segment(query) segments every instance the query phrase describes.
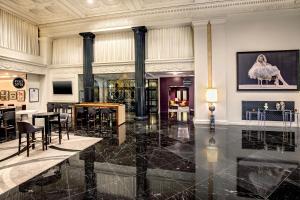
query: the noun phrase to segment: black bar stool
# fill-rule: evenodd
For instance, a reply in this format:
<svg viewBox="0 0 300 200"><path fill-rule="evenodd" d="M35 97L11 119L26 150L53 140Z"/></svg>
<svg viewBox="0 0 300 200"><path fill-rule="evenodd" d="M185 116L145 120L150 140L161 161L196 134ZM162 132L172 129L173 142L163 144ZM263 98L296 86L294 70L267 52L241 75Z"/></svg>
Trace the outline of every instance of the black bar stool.
<svg viewBox="0 0 300 200"><path fill-rule="evenodd" d="M35 144L36 140L35 135L36 132L41 131L42 133L42 148L44 152L45 147L45 145L47 150L47 143L45 139L44 128L45 127L36 127L29 123L29 122L22 121L17 123L19 134L19 139L18 154L20 154L22 141L21 142L22 137L22 133L26 133L26 141L27 157L29 157L29 151L30 147L35 148ZM31 135L31 141L30 138L30 133Z"/></svg>
<svg viewBox="0 0 300 200"><path fill-rule="evenodd" d="M3 123L1 123L1 129L3 129L5 134L5 139L7 142L8 138L8 134L12 132L14 133L16 131L15 122L15 111L7 111L2 114L2 119Z"/></svg>
<svg viewBox="0 0 300 200"><path fill-rule="evenodd" d="M80 124L81 131L83 129L83 125L86 121L86 117L85 114L84 109L83 107L79 107L75 110L77 110L76 113L76 124L77 124L76 128L77 130L79 126L78 125Z"/></svg>
<svg viewBox="0 0 300 200"><path fill-rule="evenodd" d="M66 132L68 140L69 140L69 114L67 113L60 113L60 119L61 127L64 127L66 130ZM56 116L56 118L49 120L50 124L50 131L51 133L51 128L53 125L57 125L58 123L58 119Z"/></svg>
<svg viewBox="0 0 300 200"><path fill-rule="evenodd" d="M88 110L88 114L87 129L88 133L91 129L91 125L93 125L93 130L95 133L96 127L96 119L97 121L96 109L94 108L90 108L89 106Z"/></svg>

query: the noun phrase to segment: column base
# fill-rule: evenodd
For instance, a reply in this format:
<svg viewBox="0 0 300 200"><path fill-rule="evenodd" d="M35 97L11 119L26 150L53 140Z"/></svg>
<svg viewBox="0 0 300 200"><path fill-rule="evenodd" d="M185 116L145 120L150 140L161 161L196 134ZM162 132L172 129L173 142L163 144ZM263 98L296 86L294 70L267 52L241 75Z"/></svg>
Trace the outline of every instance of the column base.
<svg viewBox="0 0 300 200"><path fill-rule="evenodd" d="M135 119L137 121L143 121L148 119L148 116L135 116L134 120Z"/></svg>

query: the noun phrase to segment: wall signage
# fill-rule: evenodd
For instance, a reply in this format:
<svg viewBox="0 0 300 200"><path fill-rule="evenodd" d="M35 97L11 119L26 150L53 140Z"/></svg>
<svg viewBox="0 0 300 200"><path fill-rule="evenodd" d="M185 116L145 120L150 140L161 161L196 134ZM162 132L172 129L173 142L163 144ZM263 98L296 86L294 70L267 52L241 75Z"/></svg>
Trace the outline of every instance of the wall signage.
<svg viewBox="0 0 300 200"><path fill-rule="evenodd" d="M192 85L192 79L188 78L184 78L183 81L183 85L186 87L188 87Z"/></svg>
<svg viewBox="0 0 300 200"><path fill-rule="evenodd" d="M22 89L25 85L25 82L23 78L18 77L14 79L13 82L14 87L18 89Z"/></svg>

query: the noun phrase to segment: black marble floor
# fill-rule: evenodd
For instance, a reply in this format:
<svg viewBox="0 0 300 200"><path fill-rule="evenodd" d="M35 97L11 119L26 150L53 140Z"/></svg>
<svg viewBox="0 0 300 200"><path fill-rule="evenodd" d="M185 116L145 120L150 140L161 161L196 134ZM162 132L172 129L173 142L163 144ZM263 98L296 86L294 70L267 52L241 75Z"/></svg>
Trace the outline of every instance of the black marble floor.
<svg viewBox="0 0 300 200"><path fill-rule="evenodd" d="M117 133L98 133L96 137L104 137L104 140L67 160L59 165L4 194L0 196L0 199L106 199L183 199L224 200L245 199L295 200L300 199L300 167L299 134L297 129L285 130L281 128L271 128L232 126L217 126L215 132L210 132L206 126L195 126L190 122L168 121L165 117L157 118L153 116L146 122L136 122L129 119L125 125L126 131Z"/></svg>

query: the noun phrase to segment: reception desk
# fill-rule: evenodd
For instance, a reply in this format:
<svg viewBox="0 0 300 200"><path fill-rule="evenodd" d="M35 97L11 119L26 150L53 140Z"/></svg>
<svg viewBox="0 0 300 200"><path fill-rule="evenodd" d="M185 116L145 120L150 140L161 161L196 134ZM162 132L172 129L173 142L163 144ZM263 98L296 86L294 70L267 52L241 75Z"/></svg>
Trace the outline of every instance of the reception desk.
<svg viewBox="0 0 300 200"><path fill-rule="evenodd" d="M92 107L98 109L108 108L116 110L116 116L117 124L120 125L124 123L125 123L125 106L124 104L110 103L97 103L94 102L90 103L83 103L75 104L75 110L80 107L86 107L84 108ZM75 113L77 113L76 110Z"/></svg>

